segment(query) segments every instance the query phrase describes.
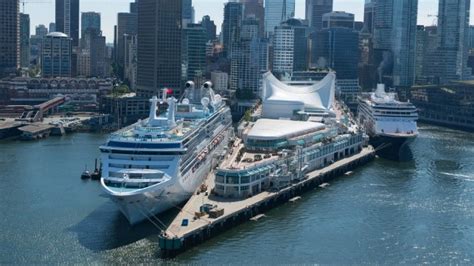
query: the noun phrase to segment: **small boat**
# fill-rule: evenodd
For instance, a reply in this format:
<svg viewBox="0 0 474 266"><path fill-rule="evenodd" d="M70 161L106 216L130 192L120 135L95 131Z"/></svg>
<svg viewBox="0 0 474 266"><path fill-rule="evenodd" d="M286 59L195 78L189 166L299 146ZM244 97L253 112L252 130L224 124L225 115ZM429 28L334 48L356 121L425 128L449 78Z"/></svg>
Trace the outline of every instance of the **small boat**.
<svg viewBox="0 0 474 266"><path fill-rule="evenodd" d="M321 188L326 188L331 184L327 183L324 183L318 186Z"/></svg>
<svg viewBox="0 0 474 266"><path fill-rule="evenodd" d="M349 171L344 174L345 176L349 176L353 174L353 171Z"/></svg>
<svg viewBox="0 0 474 266"><path fill-rule="evenodd" d="M90 179L92 177L91 173L87 170L85 170L81 175L81 179Z"/></svg>

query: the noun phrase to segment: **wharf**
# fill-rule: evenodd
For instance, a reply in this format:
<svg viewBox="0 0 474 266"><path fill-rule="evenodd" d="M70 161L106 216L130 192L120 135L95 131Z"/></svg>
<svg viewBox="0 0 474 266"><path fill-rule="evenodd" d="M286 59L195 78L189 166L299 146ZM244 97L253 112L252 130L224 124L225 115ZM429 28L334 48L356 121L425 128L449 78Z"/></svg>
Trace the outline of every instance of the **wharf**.
<svg viewBox="0 0 474 266"><path fill-rule="evenodd" d="M21 138L24 140L33 140L43 138L45 138L49 136L53 127L54 126L42 124L29 124L18 129L22 132Z"/></svg>
<svg viewBox="0 0 474 266"><path fill-rule="evenodd" d="M232 227L247 221L272 208L285 203L303 193L312 189L316 188L320 185L331 180L368 162L375 158L375 150L369 146L357 154L340 160L322 169L307 173L304 180L300 181L278 191L264 191L252 197L244 199L231 199L218 197L209 192L214 186L214 173L210 173L205 182L208 192L200 192L201 188L192 196L177 216L171 223L167 230L160 235L159 242L162 257L165 258L173 257L183 252L191 247L195 246ZM208 204L224 210L224 214L216 218L212 218L207 215L197 218L195 214L200 212L200 209L203 204Z"/></svg>

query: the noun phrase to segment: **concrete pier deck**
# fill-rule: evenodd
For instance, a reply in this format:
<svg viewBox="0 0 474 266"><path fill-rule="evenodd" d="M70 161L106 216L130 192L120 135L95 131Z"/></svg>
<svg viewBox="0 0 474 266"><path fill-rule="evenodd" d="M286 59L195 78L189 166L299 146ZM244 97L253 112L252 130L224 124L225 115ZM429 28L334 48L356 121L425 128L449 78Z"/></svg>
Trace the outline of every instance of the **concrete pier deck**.
<svg viewBox="0 0 474 266"><path fill-rule="evenodd" d="M182 252L191 247L201 243L226 229L249 220L251 218L265 211L288 201L304 192L319 186L319 185L345 173L375 158L375 152L373 148L369 146L357 154L340 160L322 169L311 172L307 174L305 179L289 186L278 191L265 191L252 197L245 199L232 199L217 197L209 193L214 186L214 176L211 172L205 182L207 188L207 192L196 192L189 200L164 233L160 237L160 247L162 257L172 257ZM198 218L195 212L200 212L200 207L204 204L209 204L223 209L225 213L221 216L216 218L211 218L207 215Z"/></svg>

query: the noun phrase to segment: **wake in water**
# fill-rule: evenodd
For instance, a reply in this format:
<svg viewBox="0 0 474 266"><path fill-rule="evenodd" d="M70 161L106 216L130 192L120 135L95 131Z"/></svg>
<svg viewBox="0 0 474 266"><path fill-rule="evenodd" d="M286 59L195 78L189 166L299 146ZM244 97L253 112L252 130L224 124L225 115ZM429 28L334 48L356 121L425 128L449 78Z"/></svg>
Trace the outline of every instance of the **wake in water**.
<svg viewBox="0 0 474 266"><path fill-rule="evenodd" d="M474 182L474 175L469 175L459 174L444 172L439 172L439 174L452 177L456 179L472 182Z"/></svg>

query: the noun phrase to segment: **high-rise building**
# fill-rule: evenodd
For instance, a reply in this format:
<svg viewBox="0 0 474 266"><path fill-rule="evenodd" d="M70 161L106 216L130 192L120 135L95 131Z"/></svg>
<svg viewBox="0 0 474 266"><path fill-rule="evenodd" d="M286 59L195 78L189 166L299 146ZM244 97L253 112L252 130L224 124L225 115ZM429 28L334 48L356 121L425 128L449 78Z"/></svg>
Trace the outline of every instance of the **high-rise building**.
<svg viewBox="0 0 474 266"><path fill-rule="evenodd" d="M243 18L243 11L244 11L242 3L233 2L229 2L225 4L224 11L224 21L222 26L222 30L224 50L224 55L229 58L232 56L233 46L240 38L240 30Z"/></svg>
<svg viewBox="0 0 474 266"><path fill-rule="evenodd" d="M22 14L24 13L20 14L20 66L25 68L29 66L30 62L30 18L28 14Z"/></svg>
<svg viewBox="0 0 474 266"><path fill-rule="evenodd" d="M240 3L244 4L244 18L249 17L253 17L258 20L259 24L259 35L262 36L264 35L265 13L264 4L264 0L240 0Z"/></svg>
<svg viewBox="0 0 474 266"><path fill-rule="evenodd" d="M265 33L268 37L273 34L275 27L279 26L283 22L295 16L295 0L265 0Z"/></svg>
<svg viewBox="0 0 474 266"><path fill-rule="evenodd" d="M136 86L137 72L137 35L126 35L125 38L125 52L124 63L125 61L124 70L124 76L125 80L129 83L131 90L135 90Z"/></svg>
<svg viewBox="0 0 474 266"><path fill-rule="evenodd" d="M64 33L72 39L72 43L73 47L79 46L79 0L56 0L56 11L55 9L56 15L56 31Z"/></svg>
<svg viewBox="0 0 474 266"><path fill-rule="evenodd" d="M207 15L202 18L201 25L205 28L207 35L207 37L208 41L212 41L216 39L216 26L213 20L211 20L210 16Z"/></svg>
<svg viewBox="0 0 474 266"><path fill-rule="evenodd" d="M48 29L45 25L41 24L37 26L36 25L35 31L35 35L39 37L43 37L47 35L48 33Z"/></svg>
<svg viewBox="0 0 474 266"><path fill-rule="evenodd" d="M469 40L470 1L471 0L439 0L438 28L438 48L432 55L427 55L429 68L427 75L433 77L439 83L444 84L454 80L461 80L470 79L472 75L471 70L468 66Z"/></svg>
<svg viewBox="0 0 474 266"><path fill-rule="evenodd" d="M204 75L206 70L206 53L207 33L201 24L195 24L191 23L184 26L183 31L182 52L183 80L193 80L197 76Z"/></svg>
<svg viewBox="0 0 474 266"><path fill-rule="evenodd" d="M72 39L63 33L57 32L50 33L43 38L43 42L41 56L42 57L41 62L42 70L41 72L43 77L71 77L72 69Z"/></svg>
<svg viewBox="0 0 474 266"><path fill-rule="evenodd" d="M290 19L275 28L273 38L273 71L282 74L287 73L291 74L295 71L305 71L308 67L308 35L309 29L308 25L305 25L302 20L294 19Z"/></svg>
<svg viewBox="0 0 474 266"><path fill-rule="evenodd" d="M106 41L105 36L102 36L101 32L94 28L87 28L83 33L81 40L81 45L78 51L78 75L85 77L107 77L106 47Z"/></svg>
<svg viewBox="0 0 474 266"><path fill-rule="evenodd" d="M373 39L374 55L374 63L377 67L377 73L378 81L394 87L409 87L413 85L415 72L416 36L418 0L377 0L375 4L374 33Z"/></svg>
<svg viewBox="0 0 474 266"><path fill-rule="evenodd" d="M181 0L182 2L182 13L183 25L185 25L189 23L194 23L195 19L195 12L194 8L192 4L192 0Z"/></svg>
<svg viewBox="0 0 474 266"><path fill-rule="evenodd" d="M333 0L306 0L306 19L309 23L310 28L312 32L317 31L322 29L322 18L324 14L328 13L333 11Z"/></svg>
<svg viewBox="0 0 474 266"><path fill-rule="evenodd" d="M223 93L228 90L229 81L229 77L227 73L220 71L215 71L211 72L211 81L213 84L213 86L214 90L222 95L226 93Z"/></svg>
<svg viewBox="0 0 474 266"><path fill-rule="evenodd" d="M376 0L365 0L364 11L364 27L367 33L373 34L374 26L375 8L375 4Z"/></svg>
<svg viewBox="0 0 474 266"><path fill-rule="evenodd" d="M52 22L50 23L49 24L49 32L56 32L56 23Z"/></svg>
<svg viewBox="0 0 474 266"><path fill-rule="evenodd" d="M101 14L96 12L82 12L81 15L81 37L83 38L86 32L90 30L94 31L98 33L101 32Z"/></svg>
<svg viewBox="0 0 474 266"><path fill-rule="evenodd" d="M139 0L138 5L138 47L137 54L138 58L137 81L137 91L139 96L148 97L159 94L161 89L166 88L171 88L176 96L180 95L182 86L181 77L181 65L182 17L181 1L157 0Z"/></svg>
<svg viewBox="0 0 474 266"><path fill-rule="evenodd" d="M341 27L346 28L354 29L355 20L354 19L354 14L348 13L341 11L335 11L333 12L327 13L323 15L322 20L322 29Z"/></svg>
<svg viewBox="0 0 474 266"><path fill-rule="evenodd" d="M119 67L119 76L124 77L123 69L125 62L124 63L125 43L125 36L137 35L138 31L138 22L137 13L128 13L122 12L124 13L118 13L117 18L116 36L114 41L115 45L115 62Z"/></svg>
<svg viewBox="0 0 474 266"><path fill-rule="evenodd" d="M19 0L2 0L0 3L0 77L13 73L19 68L20 64L20 23Z"/></svg>

